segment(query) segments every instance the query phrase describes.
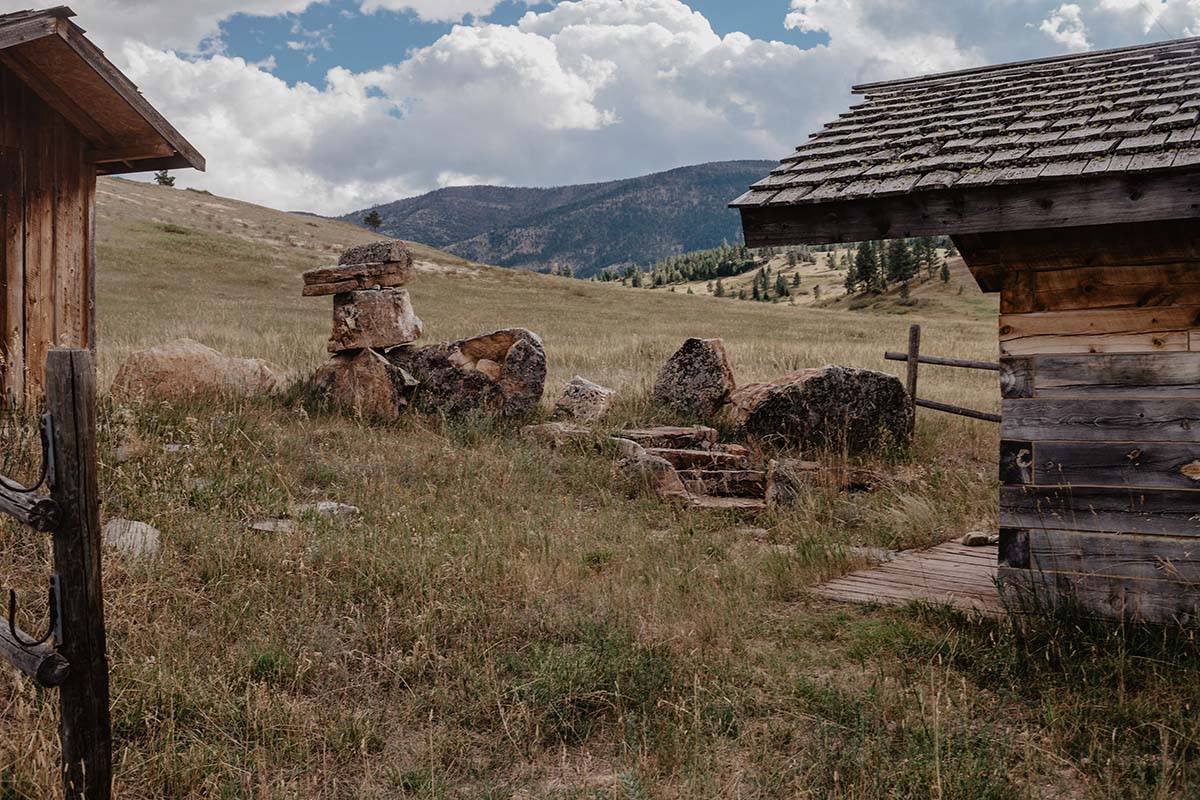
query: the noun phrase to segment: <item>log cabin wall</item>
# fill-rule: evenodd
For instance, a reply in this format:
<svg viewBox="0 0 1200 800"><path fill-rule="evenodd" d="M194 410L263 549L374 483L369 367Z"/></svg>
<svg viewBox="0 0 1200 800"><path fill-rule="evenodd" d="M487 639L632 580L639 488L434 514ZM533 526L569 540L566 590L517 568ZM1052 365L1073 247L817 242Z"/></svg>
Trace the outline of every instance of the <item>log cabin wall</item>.
<svg viewBox="0 0 1200 800"><path fill-rule="evenodd" d="M1193 222L1158 223L954 237L984 290L1001 292L1000 342L1003 413L1000 471L1001 581L1009 597L1017 602L1057 605L1069 601L1105 616L1156 621L1195 616L1200 609L1200 224Z"/></svg>
<svg viewBox="0 0 1200 800"><path fill-rule="evenodd" d="M94 214L95 166L85 161L85 141L78 131L7 69L0 64L0 285L3 299L0 314L0 398L19 406L27 398L41 397L45 358L50 347L94 347Z"/></svg>

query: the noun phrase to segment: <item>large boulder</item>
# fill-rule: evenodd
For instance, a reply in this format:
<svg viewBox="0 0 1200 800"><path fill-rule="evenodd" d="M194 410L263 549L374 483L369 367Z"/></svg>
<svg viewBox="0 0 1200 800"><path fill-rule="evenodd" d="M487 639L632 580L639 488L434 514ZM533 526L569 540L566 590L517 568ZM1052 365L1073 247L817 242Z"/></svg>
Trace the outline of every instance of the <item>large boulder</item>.
<svg viewBox="0 0 1200 800"><path fill-rule="evenodd" d="M272 392L279 386L279 378L275 370L262 360L231 357L190 339L181 339L131 354L120 366L112 385L113 394L170 399L179 399L198 396L248 395Z"/></svg>
<svg viewBox="0 0 1200 800"><path fill-rule="evenodd" d="M525 329L508 329L452 342L424 347L400 347L387 352L388 361L412 374L421 383L414 397L417 406L427 411L452 415L486 409L507 418L522 418L535 411L542 397L547 369L544 347L537 334Z"/></svg>
<svg viewBox="0 0 1200 800"><path fill-rule="evenodd" d="M657 402L678 412L706 420L714 417L726 403L735 388L734 375L722 340L691 338L663 365L656 378L653 394Z"/></svg>
<svg viewBox="0 0 1200 800"><path fill-rule="evenodd" d="M576 376L565 385L556 403L553 418L557 420L567 419L583 422L595 422L604 417L612 407L616 396L616 390L602 386L580 376Z"/></svg>
<svg viewBox="0 0 1200 800"><path fill-rule="evenodd" d="M803 370L770 382L747 385L733 393L727 413L728 422L742 433L777 446L825 449L846 449L852 452L874 451L908 441L914 422L913 410L902 383L894 376L879 372L835 366L821 368Z"/></svg>
<svg viewBox="0 0 1200 800"><path fill-rule="evenodd" d="M335 355L317 370L310 382L310 391L317 397L331 406L363 418L386 421L397 418L408 406L418 382L403 369L394 365L376 351L365 349Z"/></svg>

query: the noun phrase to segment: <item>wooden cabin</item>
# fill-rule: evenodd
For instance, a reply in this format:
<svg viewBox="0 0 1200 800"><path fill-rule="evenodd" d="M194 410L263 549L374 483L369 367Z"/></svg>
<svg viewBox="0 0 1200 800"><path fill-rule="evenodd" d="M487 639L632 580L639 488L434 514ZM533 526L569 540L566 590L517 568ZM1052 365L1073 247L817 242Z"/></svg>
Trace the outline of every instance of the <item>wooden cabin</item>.
<svg viewBox="0 0 1200 800"><path fill-rule="evenodd" d="M66 7L0 14L0 296L0 399L18 405L40 396L47 351L55 346L95 348L95 190L96 176L188 167L204 169L204 159L142 96L70 19L75 14Z"/></svg>
<svg viewBox="0 0 1200 800"><path fill-rule="evenodd" d="M1200 210L1200 38L983 68L855 87L865 99L825 127L732 205L741 210L747 245L761 247L950 234L982 289L1000 294L999 342L1003 417L1000 452L1000 584L1007 600L1042 605L1076 604L1109 617L1146 620L1195 619L1200 608Z"/></svg>

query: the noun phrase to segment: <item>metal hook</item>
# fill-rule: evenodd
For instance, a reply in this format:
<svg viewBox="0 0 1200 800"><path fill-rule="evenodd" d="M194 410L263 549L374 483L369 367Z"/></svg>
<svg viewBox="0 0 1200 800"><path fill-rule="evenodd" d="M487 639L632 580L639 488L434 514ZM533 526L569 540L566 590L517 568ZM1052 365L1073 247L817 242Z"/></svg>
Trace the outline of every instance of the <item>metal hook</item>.
<svg viewBox="0 0 1200 800"><path fill-rule="evenodd" d="M48 596L49 628L43 636L35 641L27 640L21 635L15 625L16 607L17 603L15 590L9 589L8 623L9 632L13 640L23 647L32 648L45 644L53 637L61 634L59 627L58 587L58 574L50 576Z"/></svg>

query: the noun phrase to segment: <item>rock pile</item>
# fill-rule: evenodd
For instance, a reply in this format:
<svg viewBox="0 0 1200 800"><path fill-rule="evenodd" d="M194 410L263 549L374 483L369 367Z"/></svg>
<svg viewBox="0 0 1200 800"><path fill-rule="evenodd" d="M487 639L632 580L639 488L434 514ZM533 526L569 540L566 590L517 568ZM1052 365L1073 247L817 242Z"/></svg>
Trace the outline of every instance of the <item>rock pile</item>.
<svg viewBox="0 0 1200 800"><path fill-rule="evenodd" d="M333 296L333 324L328 349L333 355L313 376L312 387L332 404L362 416L386 419L395 418L408 406L418 382L404 369L391 363L385 356L389 349L414 342L423 334L423 325L413 308L409 292L402 288L413 276L413 259L405 245L398 241L382 241L347 249L341 256L337 266L316 268L303 273L303 296Z"/></svg>

